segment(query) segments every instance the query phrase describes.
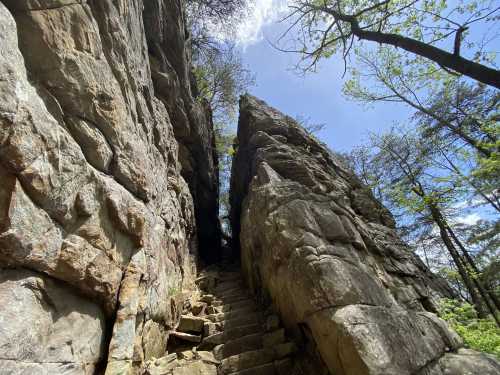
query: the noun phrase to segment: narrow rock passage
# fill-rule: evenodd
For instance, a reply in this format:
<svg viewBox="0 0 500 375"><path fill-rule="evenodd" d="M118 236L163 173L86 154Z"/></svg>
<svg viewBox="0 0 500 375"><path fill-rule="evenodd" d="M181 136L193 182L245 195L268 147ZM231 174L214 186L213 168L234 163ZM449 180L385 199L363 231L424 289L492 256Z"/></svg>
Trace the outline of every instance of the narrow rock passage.
<svg viewBox="0 0 500 375"><path fill-rule="evenodd" d="M190 303L181 319L176 331L171 334L169 352L167 356L150 362L147 367L148 374L155 375L163 374L182 375L289 375L294 365L291 356L296 350L294 343L288 341L282 328L278 316L263 310L243 284L241 273L237 267L228 263L223 263L203 271L197 280L200 290L198 297Z"/></svg>

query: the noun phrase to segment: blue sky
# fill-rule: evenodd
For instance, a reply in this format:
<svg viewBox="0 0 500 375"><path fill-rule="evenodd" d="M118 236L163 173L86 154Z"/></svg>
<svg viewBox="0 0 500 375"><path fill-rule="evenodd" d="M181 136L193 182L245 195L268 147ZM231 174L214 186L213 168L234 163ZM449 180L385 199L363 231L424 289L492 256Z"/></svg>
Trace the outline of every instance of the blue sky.
<svg viewBox="0 0 500 375"><path fill-rule="evenodd" d="M325 129L315 135L335 151L346 151L363 142L369 132L379 132L390 127L396 121L405 121L411 112L405 105L394 103L384 103L368 107L352 101L342 95L343 77L343 60L335 57L322 61L317 72L301 75L293 68L300 57L296 54L281 52L272 47L266 39L275 40L282 26L276 23L278 16L271 8L266 11L264 7L272 1L260 0L262 4L259 13L244 26L240 35L241 41L241 52L244 64L256 75L256 86L250 89L250 93L264 100L270 105L291 116L299 115L309 118L311 123L326 123Z"/></svg>
<svg viewBox="0 0 500 375"><path fill-rule="evenodd" d="M368 106L350 100L341 93L345 80L342 76L344 69L342 58L334 56L320 63L317 72L301 75L293 68L299 60L299 55L281 52L272 47L268 40L275 43L285 25L278 23L280 16L286 12L285 0L252 0L256 3L253 12L239 27L236 37L237 43L240 47L243 62L256 76L256 85L250 89L250 93L264 100L270 105L287 114L294 117L298 115L308 118L311 123L326 123L325 129L315 135L334 151L345 152L366 142L370 132L380 133L386 131L397 122L402 123L407 122L413 112L411 108L400 103L385 102ZM464 208L463 216L457 218L458 221L471 224L480 218L477 212L469 212Z"/></svg>
<svg viewBox="0 0 500 375"><path fill-rule="evenodd" d="M317 72L301 76L293 69L299 58L298 54L280 52L273 48L267 40L275 42L286 26L282 23L278 23L279 19L290 12L286 5L287 0L251 0L251 10L248 16L240 23L236 32L236 40L241 49L243 63L256 75L256 86L250 92L285 113L292 116L300 115L309 118L312 123L326 123L326 127L316 135L331 148L336 151L348 151L353 147L364 142L369 132L382 132L390 127L396 122L404 122L408 120L413 111L403 104L384 102L367 107L347 99L341 94L344 81L342 75L344 68L342 59L338 55L322 61ZM476 24L469 38L486 36L489 25Z"/></svg>

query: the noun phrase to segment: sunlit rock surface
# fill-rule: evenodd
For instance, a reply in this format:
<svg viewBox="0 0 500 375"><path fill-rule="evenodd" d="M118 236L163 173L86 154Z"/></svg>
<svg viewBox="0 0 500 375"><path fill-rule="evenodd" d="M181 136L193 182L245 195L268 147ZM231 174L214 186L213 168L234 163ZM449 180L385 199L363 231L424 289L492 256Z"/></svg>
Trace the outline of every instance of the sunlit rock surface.
<svg viewBox="0 0 500 375"><path fill-rule="evenodd" d="M211 231L217 243L217 169L212 147L213 135L210 111L193 98L185 76L189 74L189 57L185 51L184 19L179 1L155 1L166 13L151 13L152 1L0 0L0 307L0 374L51 374L134 373L144 361L164 355L169 331L177 325L185 294L193 285L198 245L196 222L212 221ZM168 46L162 64L177 68L168 78L181 82L162 94L152 81L162 70L150 64L151 52L159 53ZM176 45L151 46L150 24L168 23L162 34L165 40L176 40ZM186 122L177 121L178 112L186 112ZM185 159L192 160L193 169L189 170ZM204 166L198 165L203 155Z"/></svg>
<svg viewBox="0 0 500 375"><path fill-rule="evenodd" d="M435 313L439 297L450 293L439 279L433 276L422 263L396 235L391 215L341 162L339 158L301 128L295 121L255 98L248 95L241 97L236 156L233 162L231 187L232 221L244 276L251 289L278 312L287 328L302 345L315 348L330 373L335 375L472 374L496 374L500 368L497 362L485 355L464 355L456 350L461 346L460 340Z"/></svg>

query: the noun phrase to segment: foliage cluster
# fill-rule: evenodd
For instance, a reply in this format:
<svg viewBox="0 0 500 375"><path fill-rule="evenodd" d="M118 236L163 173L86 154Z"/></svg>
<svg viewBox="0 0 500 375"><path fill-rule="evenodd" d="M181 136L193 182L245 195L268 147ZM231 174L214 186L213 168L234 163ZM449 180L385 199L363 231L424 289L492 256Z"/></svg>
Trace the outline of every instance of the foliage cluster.
<svg viewBox="0 0 500 375"><path fill-rule="evenodd" d="M395 215L401 232L430 267L448 279L458 296L472 303L481 318L491 316L500 326L500 277L498 272L500 231L500 105L500 73L496 68L498 60L493 46L499 35L500 6L489 0L462 0L450 2L436 0L360 1L338 0L295 0L286 20L292 24L279 41L292 46L281 49L300 53L302 57L299 67L304 71L314 70L321 59L340 55L350 76L344 87L344 96L366 105L384 103L387 108L396 103L406 105L414 111L407 124L397 124L385 134L372 134L368 143L353 150L346 158L364 183L371 187L375 196L388 206ZM284 39L294 29L298 32L289 41Z"/></svg>
<svg viewBox="0 0 500 375"><path fill-rule="evenodd" d="M207 101L211 107L216 139L216 149L219 160L220 216L225 237L229 238L230 227L228 222L229 206L229 185L232 156L234 151L232 147L239 97L243 93L254 84L255 78L249 69L244 66L238 50L231 38L238 24L247 13L251 4L249 0L188 0L187 5L187 15L191 38L191 46L193 61L193 71L198 90L198 99Z"/></svg>
<svg viewBox="0 0 500 375"><path fill-rule="evenodd" d="M496 355L500 360L500 330L492 319L482 319L478 318L473 306L465 302L449 299L442 300L439 313L440 317L447 321L450 325L462 338L466 347Z"/></svg>
<svg viewBox="0 0 500 375"><path fill-rule="evenodd" d="M285 18L292 24L279 40L283 50L297 52L303 55L300 66L305 70L314 70L319 60L340 54L347 65L352 54L366 53L376 43L383 48L390 46L391 50L405 55L404 62L418 75L417 67L422 59L433 63L449 73L466 75L477 81L500 88L500 73L494 68L495 50L490 45L497 35L498 31L494 26L498 22L500 6L492 0L463 0L455 1L433 0L293 0L289 15ZM485 23L490 27L479 39L475 35ZM394 67L395 74L399 76L398 67Z"/></svg>

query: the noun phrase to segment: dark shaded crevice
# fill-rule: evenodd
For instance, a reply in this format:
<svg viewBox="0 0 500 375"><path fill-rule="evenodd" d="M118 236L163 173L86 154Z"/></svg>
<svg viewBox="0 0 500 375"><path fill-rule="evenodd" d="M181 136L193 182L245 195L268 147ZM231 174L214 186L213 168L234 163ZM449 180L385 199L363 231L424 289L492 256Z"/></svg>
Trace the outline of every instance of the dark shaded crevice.
<svg viewBox="0 0 500 375"><path fill-rule="evenodd" d="M187 182L193 200L198 242L199 255L204 264L217 263L221 258L221 228L218 216L219 212L219 195L218 158L215 147L215 136L210 106L192 95L197 91L192 81L190 54L187 44L188 35L183 25L184 15L180 1L151 0L144 3L143 18L146 40L150 57L151 72L154 88L154 95L166 106L172 125L175 138L179 145L179 160L182 168L180 173Z"/></svg>
<svg viewBox="0 0 500 375"><path fill-rule="evenodd" d="M120 295L122 287L123 282L126 275L126 270L123 271L117 293L117 298L115 308L112 315L106 318L105 325L105 329L103 333L103 350L104 354L102 360L97 363L94 375L99 375L104 374L108 363L109 357L110 346L113 335L114 328L117 318L118 311L120 307Z"/></svg>

